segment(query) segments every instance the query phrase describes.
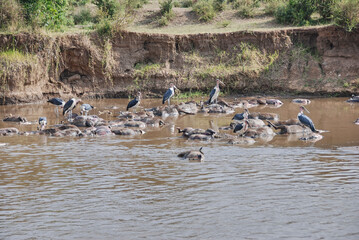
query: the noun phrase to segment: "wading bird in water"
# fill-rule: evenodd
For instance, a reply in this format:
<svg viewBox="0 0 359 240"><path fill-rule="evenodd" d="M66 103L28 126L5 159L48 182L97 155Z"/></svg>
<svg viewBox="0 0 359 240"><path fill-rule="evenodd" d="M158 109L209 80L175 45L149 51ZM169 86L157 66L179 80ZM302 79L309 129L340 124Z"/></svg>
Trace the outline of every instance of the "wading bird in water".
<svg viewBox="0 0 359 240"><path fill-rule="evenodd" d="M210 97L208 101L208 104L211 104L215 102L217 103L217 99L220 92L219 84L220 82L223 86L224 84L221 80L217 79L216 81L216 85L212 90L210 93Z"/></svg>
<svg viewBox="0 0 359 240"><path fill-rule="evenodd" d="M171 82L170 87L165 93L163 97L162 104L164 104L167 100L168 102L169 107L170 105L170 100L173 96L175 93L175 89L179 89L172 83Z"/></svg>
<svg viewBox="0 0 359 240"><path fill-rule="evenodd" d="M141 92L138 92L135 98L129 102L126 109L127 111L131 108L132 108L136 109L139 105L141 100Z"/></svg>
<svg viewBox="0 0 359 240"><path fill-rule="evenodd" d="M66 115L68 113L69 115L68 119L70 120L72 117L72 110L76 107L77 103L81 102L81 99L77 99L73 98L71 99L65 103L63 110L63 115Z"/></svg>
<svg viewBox="0 0 359 240"><path fill-rule="evenodd" d="M56 116L60 115L59 114L59 107L63 108L65 104L65 101L61 100L63 99L57 98L51 98L53 99L48 99L50 100L46 101L56 106L55 109Z"/></svg>
<svg viewBox="0 0 359 240"><path fill-rule="evenodd" d="M298 114L298 120L304 125L308 127L313 131L311 132L317 132L315 133L320 132L316 130L313 122L309 117L303 114L304 109L306 112L310 113L304 106L300 106L300 112Z"/></svg>
<svg viewBox="0 0 359 240"><path fill-rule="evenodd" d="M39 123L38 130L42 130L40 131L44 130L44 129L47 124L47 118L45 117L40 117L38 123Z"/></svg>
<svg viewBox="0 0 359 240"><path fill-rule="evenodd" d="M82 104L80 108L81 108L81 114L82 116L84 112L86 117L87 116L89 111L95 108L95 107L89 104Z"/></svg>

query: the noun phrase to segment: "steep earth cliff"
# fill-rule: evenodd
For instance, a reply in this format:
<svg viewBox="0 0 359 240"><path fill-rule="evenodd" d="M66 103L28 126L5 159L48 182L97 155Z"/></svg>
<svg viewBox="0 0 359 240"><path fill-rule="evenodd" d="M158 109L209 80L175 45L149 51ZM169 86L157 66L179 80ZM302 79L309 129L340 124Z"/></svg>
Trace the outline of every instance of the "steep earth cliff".
<svg viewBox="0 0 359 240"><path fill-rule="evenodd" d="M139 90L148 96L155 96L167 89L170 82L174 82L181 90L206 91L214 86L216 78L221 78L226 84L225 91L234 94L310 94L347 95L359 92L359 31L349 33L339 28L330 26L326 27L303 29L289 29L277 31L241 32L214 34L169 35L122 32L109 39L98 36L97 33L54 36L47 36L23 33L13 35L1 34L0 39L0 79L0 103L4 104L44 100L54 96L66 98L73 96L85 97L125 97ZM15 52L23 56L17 58L9 57L9 52Z"/></svg>

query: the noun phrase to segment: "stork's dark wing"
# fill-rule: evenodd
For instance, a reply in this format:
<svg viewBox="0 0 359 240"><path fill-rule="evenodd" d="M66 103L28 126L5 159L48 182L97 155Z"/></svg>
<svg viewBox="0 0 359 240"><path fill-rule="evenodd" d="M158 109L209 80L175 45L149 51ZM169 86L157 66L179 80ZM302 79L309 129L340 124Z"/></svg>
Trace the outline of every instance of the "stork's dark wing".
<svg viewBox="0 0 359 240"><path fill-rule="evenodd" d="M58 98L51 98L53 99L49 99L47 102L51 103L55 105L61 106L62 105L64 101L62 99Z"/></svg>
<svg viewBox="0 0 359 240"><path fill-rule="evenodd" d="M128 103L127 107L127 111L138 103L138 101L136 98L132 100Z"/></svg>
<svg viewBox="0 0 359 240"><path fill-rule="evenodd" d="M308 127L314 132L316 132L316 130L314 124L310 118L303 114L301 115L299 115L298 118L301 123Z"/></svg>
<svg viewBox="0 0 359 240"><path fill-rule="evenodd" d="M72 99L68 101L67 101L64 106L63 111L63 115L65 115L65 114L74 104L74 100Z"/></svg>
<svg viewBox="0 0 359 240"><path fill-rule="evenodd" d="M216 89L217 88L213 88L210 93L210 97L208 101L208 103L211 103L212 101L213 96L215 95Z"/></svg>
<svg viewBox="0 0 359 240"><path fill-rule="evenodd" d="M163 97L163 99L162 104L163 104L171 97L172 93L171 89L168 89L165 93Z"/></svg>
<svg viewBox="0 0 359 240"><path fill-rule="evenodd" d="M243 120L244 118L244 113L237 113L237 115L236 113L232 119L233 120Z"/></svg>
<svg viewBox="0 0 359 240"><path fill-rule="evenodd" d="M236 125L234 129L234 133L235 133L241 130L242 128L243 130L244 124L242 123L240 123Z"/></svg>

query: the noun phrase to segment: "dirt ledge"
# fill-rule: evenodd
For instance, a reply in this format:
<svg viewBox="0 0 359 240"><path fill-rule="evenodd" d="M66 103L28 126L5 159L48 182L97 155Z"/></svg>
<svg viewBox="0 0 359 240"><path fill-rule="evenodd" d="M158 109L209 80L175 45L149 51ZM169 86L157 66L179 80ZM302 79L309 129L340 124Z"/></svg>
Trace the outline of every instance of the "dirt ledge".
<svg viewBox="0 0 359 240"><path fill-rule="evenodd" d="M139 90L150 96L160 95L172 81L182 90L205 91L214 86L214 79L220 78L227 84L225 91L234 95L263 94L296 95L300 94L321 95L344 95L357 94L359 90L359 31L349 33L334 26L316 28L250 32L246 31L227 33L205 34L173 35L122 32L107 41L96 34L75 34L52 37L25 33L0 35L0 45L1 51L12 49L34 56L36 60L23 62L22 60L0 59L0 94L1 104L41 101L55 96L67 99L72 96L87 97L125 97Z"/></svg>

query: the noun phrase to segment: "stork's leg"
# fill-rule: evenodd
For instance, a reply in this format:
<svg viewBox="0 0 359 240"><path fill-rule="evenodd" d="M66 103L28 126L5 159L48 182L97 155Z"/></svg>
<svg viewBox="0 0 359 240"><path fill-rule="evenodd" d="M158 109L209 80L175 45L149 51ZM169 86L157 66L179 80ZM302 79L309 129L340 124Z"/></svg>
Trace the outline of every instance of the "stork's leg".
<svg viewBox="0 0 359 240"><path fill-rule="evenodd" d="M85 116L89 115L88 114L88 111L85 111Z"/></svg>
<svg viewBox="0 0 359 240"><path fill-rule="evenodd" d="M170 97L168 100L168 106L170 106Z"/></svg>
<svg viewBox="0 0 359 240"><path fill-rule="evenodd" d="M72 110L70 110L69 113L69 120L71 123L72 119Z"/></svg>

